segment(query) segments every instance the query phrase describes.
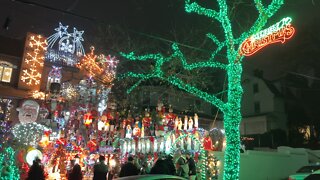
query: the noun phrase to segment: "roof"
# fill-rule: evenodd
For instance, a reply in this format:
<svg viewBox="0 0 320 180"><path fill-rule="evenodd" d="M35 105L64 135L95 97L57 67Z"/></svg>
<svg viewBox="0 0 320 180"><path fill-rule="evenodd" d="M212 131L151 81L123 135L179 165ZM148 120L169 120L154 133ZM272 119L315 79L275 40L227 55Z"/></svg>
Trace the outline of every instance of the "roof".
<svg viewBox="0 0 320 180"><path fill-rule="evenodd" d="M9 37L0 36L0 53L3 54L4 54L17 57L22 57L23 53L24 45L24 41L22 40L7 38Z"/></svg>

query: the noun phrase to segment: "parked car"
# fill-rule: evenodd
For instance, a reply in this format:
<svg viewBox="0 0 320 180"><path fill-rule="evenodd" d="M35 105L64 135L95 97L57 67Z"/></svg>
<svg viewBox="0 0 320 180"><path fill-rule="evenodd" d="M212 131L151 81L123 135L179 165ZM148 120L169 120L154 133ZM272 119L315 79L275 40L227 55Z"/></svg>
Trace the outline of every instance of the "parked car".
<svg viewBox="0 0 320 180"><path fill-rule="evenodd" d="M162 175L158 174L160 175L154 174L151 174L147 175L143 175L129 176L115 179L118 180L185 180L187 179L177 176L168 175L160 174Z"/></svg>
<svg viewBox="0 0 320 180"><path fill-rule="evenodd" d="M311 174L307 176L304 180L320 180L320 170L316 170L318 171L315 171Z"/></svg>
<svg viewBox="0 0 320 180"><path fill-rule="evenodd" d="M320 170L320 164L315 164L313 165L309 165L301 167L295 174L289 176L288 180L303 180L308 176L318 170Z"/></svg>

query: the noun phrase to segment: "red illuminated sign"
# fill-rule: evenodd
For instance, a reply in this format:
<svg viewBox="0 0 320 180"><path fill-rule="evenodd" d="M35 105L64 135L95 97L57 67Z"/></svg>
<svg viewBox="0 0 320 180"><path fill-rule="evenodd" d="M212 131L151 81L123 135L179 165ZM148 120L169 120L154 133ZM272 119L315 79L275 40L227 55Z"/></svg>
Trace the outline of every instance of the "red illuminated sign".
<svg viewBox="0 0 320 180"><path fill-rule="evenodd" d="M295 29L291 26L290 21L291 23L291 18L284 18L284 19L269 28L259 32L259 33L254 35L247 39L241 44L240 49L240 55L246 56L250 56L252 55L267 45L279 42L284 43L288 39L290 39L293 35L295 31Z"/></svg>

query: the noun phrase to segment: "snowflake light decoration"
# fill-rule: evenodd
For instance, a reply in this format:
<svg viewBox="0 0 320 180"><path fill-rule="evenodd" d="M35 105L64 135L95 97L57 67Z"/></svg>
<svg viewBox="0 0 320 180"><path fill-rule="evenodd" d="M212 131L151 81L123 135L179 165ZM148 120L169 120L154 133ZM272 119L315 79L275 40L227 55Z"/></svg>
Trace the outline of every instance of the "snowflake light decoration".
<svg viewBox="0 0 320 180"><path fill-rule="evenodd" d="M28 46L29 46L27 54L27 56L24 60L26 66L22 72L21 81L25 83L29 86L36 85L40 84L41 76L41 74L39 70L40 67L43 67L44 61L44 50L46 50L47 43L45 39L40 35L36 35L38 36L31 36L29 40Z"/></svg>
<svg viewBox="0 0 320 180"><path fill-rule="evenodd" d="M116 73L116 69L118 62L118 60L110 55L106 56L104 54L100 54L98 57L94 52L95 49L92 45L91 49L90 47L91 51L90 53L85 55L83 59L77 64L77 67L87 72L88 76L91 76L104 84L112 85L111 84L115 77Z"/></svg>

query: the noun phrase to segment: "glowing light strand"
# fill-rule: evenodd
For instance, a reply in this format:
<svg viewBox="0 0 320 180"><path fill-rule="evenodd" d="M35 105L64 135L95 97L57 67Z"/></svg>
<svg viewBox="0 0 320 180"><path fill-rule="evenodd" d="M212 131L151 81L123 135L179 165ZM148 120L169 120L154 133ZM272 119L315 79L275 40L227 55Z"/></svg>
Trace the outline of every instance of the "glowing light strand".
<svg viewBox="0 0 320 180"><path fill-rule="evenodd" d="M239 126L242 118L240 108L241 110L241 101L243 90L241 85L242 65L243 56L239 52L240 47L243 42L252 35L257 33L266 25L267 21L281 6L284 3L283 0L272 0L270 4L266 7L263 4L261 0L254 0L256 9L258 10L259 16L252 26L247 32L243 32L238 38L234 37L230 20L228 14L228 8L226 0L218 0L219 11L204 8L197 3L189 0L185 0L185 10L190 13L191 12L211 18L220 22L224 33L224 41L219 41L214 35L210 34L206 35L217 45L217 49L212 53L211 58L207 61L194 63L189 66L186 62L185 58L179 49L177 45L173 44L173 55L168 57L164 57L160 54L151 54L143 56L135 56L133 52L128 54L122 53L121 55L133 61L155 60L155 67L151 72L147 74L130 72L119 76L120 78L131 77L139 79L137 83L128 89L131 91L143 81L152 78L159 78L168 82L175 86L176 86L205 100L218 107L224 114L224 125L226 137L226 142L227 146L225 151L223 180L235 180L239 179L240 159L240 135ZM195 87L184 83L178 77L172 76L166 77L161 68L164 63L175 58L181 59L184 69L191 70L195 68L212 67L226 69L228 80L228 94L226 102L223 102L215 96L201 91ZM216 54L224 47L226 48L226 57L228 61L228 65L224 65L213 60ZM202 180L204 177L202 173Z"/></svg>

